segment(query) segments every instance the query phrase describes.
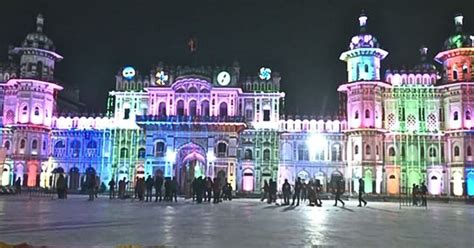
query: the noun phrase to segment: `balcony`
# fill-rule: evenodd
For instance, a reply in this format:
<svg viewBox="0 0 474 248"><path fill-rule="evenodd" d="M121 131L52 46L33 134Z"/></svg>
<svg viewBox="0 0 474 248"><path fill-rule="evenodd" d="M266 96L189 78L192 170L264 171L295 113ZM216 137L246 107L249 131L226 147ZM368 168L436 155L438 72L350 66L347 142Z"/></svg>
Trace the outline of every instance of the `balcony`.
<svg viewBox="0 0 474 248"><path fill-rule="evenodd" d="M136 116L136 122L140 124L147 124L163 122L166 123L244 123L246 119L242 116L169 116L147 115Z"/></svg>

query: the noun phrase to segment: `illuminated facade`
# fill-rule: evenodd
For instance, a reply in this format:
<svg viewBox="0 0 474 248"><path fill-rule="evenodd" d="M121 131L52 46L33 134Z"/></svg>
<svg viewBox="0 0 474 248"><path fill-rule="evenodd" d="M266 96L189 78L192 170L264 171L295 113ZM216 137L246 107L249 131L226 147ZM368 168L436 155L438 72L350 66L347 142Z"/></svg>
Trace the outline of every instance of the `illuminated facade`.
<svg viewBox="0 0 474 248"><path fill-rule="evenodd" d="M347 81L339 86L338 91L345 95L344 113L338 117L326 118L291 117L282 115L285 95L280 89L280 75L263 66L255 77L241 76L239 63L221 67L177 67L160 64L144 75L128 65L116 75L116 87L109 95L106 114L98 116L61 116L57 114L57 95L63 88L53 80L54 65L63 58L56 53L52 41L42 33L43 19L40 15L37 20L37 31L28 35L21 47L10 49L20 60L19 67L11 61L1 67L0 76L4 82L1 86L0 99L2 106L2 144L8 155L2 169L1 185L9 185L18 177L27 186L51 186L58 173L66 173L70 189L79 189L87 172L96 172L104 182L125 177L129 179L158 174L177 178L183 193L188 192L192 178L199 176L219 177L227 180L239 191L252 192L261 190L264 180L275 179L281 185L285 178L293 182L297 176L305 180L320 179L324 191L331 191L334 180L344 178L349 192L358 188L358 178L365 178L365 192L395 194L407 191L413 185L426 181L430 194L474 195L474 170L471 114L474 109L472 64L474 60L473 38L462 31L462 16L455 17L456 33L445 42L444 49L434 59L444 67L442 77L427 59L427 48L421 48L421 62L411 70L387 70L385 75L381 75L381 62L389 53L380 47L378 40L366 31L367 16L360 15L360 33L352 38L348 50L341 54L340 59L347 63Z"/></svg>

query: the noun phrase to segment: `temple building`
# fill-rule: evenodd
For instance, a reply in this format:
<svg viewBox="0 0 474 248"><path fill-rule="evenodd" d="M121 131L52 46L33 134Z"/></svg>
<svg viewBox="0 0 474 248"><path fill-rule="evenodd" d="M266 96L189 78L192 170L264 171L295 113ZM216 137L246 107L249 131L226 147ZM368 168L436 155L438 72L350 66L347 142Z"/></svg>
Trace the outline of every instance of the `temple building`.
<svg viewBox="0 0 474 248"><path fill-rule="evenodd" d="M37 31L28 34L21 46L10 48L8 62L0 65L1 149L5 158L1 166L0 185L10 185L19 178L24 186L53 187L58 174L65 174L70 190L79 190L88 173L96 173L105 184L112 178L116 180L126 178L132 182L138 177L160 175L177 178L181 193L187 194L195 177L217 177L229 182L238 192L260 192L265 180L275 179L280 186L286 178L292 183L298 176L306 181L319 179L325 192L332 192L335 180L345 179L347 192L358 190L358 179L363 177L367 193L396 195L409 192L413 184L426 183L431 195L474 196L473 127L474 93L471 88L474 84L474 37L463 31L463 16L455 15L455 32L446 41L434 60L440 64L440 70L427 58L427 47L420 48L420 62L411 69L381 71L381 63L389 54L367 28L368 17L362 13L359 19L360 32L351 38L347 52L343 51L339 59L347 64L347 81L340 84L338 88L343 106L335 117L291 116L284 112L285 93L281 91L280 74L267 67L258 68L254 76L242 75L238 62L225 66L171 66L159 63L143 74L131 66L122 67L115 76L115 89L109 93L106 113L86 116L77 113L82 107L76 90L60 95L65 86L54 78L54 67L63 57L55 51L54 43L43 33L44 19L40 14L37 18Z"/></svg>

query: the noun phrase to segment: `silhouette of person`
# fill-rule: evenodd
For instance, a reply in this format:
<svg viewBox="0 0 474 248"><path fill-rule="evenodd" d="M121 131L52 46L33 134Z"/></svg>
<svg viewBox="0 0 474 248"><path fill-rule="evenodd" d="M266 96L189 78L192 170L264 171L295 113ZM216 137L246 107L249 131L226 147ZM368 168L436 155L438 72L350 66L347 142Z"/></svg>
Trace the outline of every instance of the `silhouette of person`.
<svg viewBox="0 0 474 248"><path fill-rule="evenodd" d="M365 185L364 180L361 178L359 178L359 184L358 197L359 203L358 207L361 207L362 201L364 204L365 207L367 204L367 203L363 198L363 194L365 193L364 189Z"/></svg>

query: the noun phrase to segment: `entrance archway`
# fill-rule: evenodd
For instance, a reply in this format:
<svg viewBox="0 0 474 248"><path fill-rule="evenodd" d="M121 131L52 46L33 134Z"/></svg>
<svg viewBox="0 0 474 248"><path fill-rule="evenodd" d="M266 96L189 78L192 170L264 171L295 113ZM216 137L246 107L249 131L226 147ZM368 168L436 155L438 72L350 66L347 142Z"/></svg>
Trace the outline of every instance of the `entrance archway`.
<svg viewBox="0 0 474 248"><path fill-rule="evenodd" d="M462 196L463 192L462 181L462 173L458 171L454 171L452 176L453 178L452 182L453 184L453 194L456 196Z"/></svg>
<svg viewBox="0 0 474 248"><path fill-rule="evenodd" d="M78 189L80 185L79 186L80 180L79 169L76 167L74 167L70 169L69 176L69 188L75 190L77 190Z"/></svg>
<svg viewBox="0 0 474 248"><path fill-rule="evenodd" d="M467 173L467 178L466 176L467 182L467 195L470 196L474 196L474 171L471 171Z"/></svg>
<svg viewBox="0 0 474 248"><path fill-rule="evenodd" d="M428 185L429 193L433 195L439 195L441 192L441 185L442 179L439 173L436 173L434 172L429 175Z"/></svg>
<svg viewBox="0 0 474 248"><path fill-rule="evenodd" d="M180 193L185 195L187 197L191 197L191 186L194 179L201 177L205 178L206 174L206 162L204 149L198 145L193 143L189 143L182 146L179 150L175 176L177 177L178 182L180 189Z"/></svg>
<svg viewBox="0 0 474 248"><path fill-rule="evenodd" d="M371 170L366 170L364 174L364 192L369 193L373 193L373 174Z"/></svg>
<svg viewBox="0 0 474 248"><path fill-rule="evenodd" d="M327 185L326 180L327 182L326 178L326 174L325 176L324 172L320 171L315 174L315 183L317 182L316 180L319 180L319 184L321 187L321 192L326 192L326 183Z"/></svg>
<svg viewBox="0 0 474 248"><path fill-rule="evenodd" d="M252 170L247 168L248 169L243 170L242 175L242 187L243 191L248 192L249 192L253 191L254 185L254 175Z"/></svg>
<svg viewBox="0 0 474 248"><path fill-rule="evenodd" d="M10 176L11 172L10 167L8 164L4 164L3 170L2 173L2 185L0 186L6 186L10 185Z"/></svg>
<svg viewBox="0 0 474 248"><path fill-rule="evenodd" d="M27 165L27 175L28 177L27 182L27 186L30 187L34 187L37 185L38 167L38 162L36 161L29 161Z"/></svg>

